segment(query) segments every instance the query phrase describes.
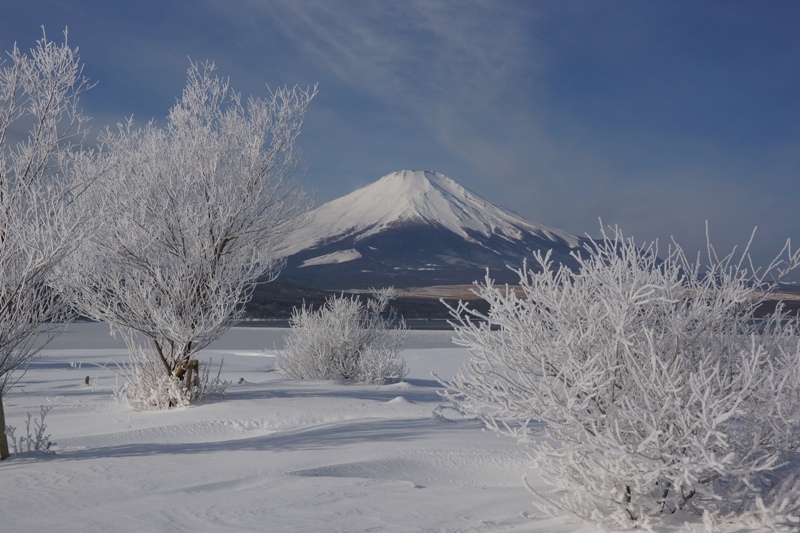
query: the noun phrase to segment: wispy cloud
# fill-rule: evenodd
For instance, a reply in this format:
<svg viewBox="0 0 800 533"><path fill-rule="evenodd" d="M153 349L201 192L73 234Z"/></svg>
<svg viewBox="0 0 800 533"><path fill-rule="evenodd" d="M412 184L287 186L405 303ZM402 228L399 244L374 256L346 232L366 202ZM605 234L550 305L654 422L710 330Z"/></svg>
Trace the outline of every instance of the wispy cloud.
<svg viewBox="0 0 800 533"><path fill-rule="evenodd" d="M323 75L329 74L355 94L380 101L383 105L407 113L446 147L483 168L494 167L492 153L502 151L508 140L531 125L530 101L531 73L536 70L537 54L529 34L531 13L504 7L511 4L491 2L435 2L369 3L284 1L270 3L267 14L273 26L300 51L298 55L311 61L315 70Z"/></svg>
<svg viewBox="0 0 800 533"><path fill-rule="evenodd" d="M781 15L737 5L723 13L709 6L576 2L553 3L469 1L348 2L343 0L283 0L232 4L209 0L228 24L262 46L279 46L281 67L291 77L321 82L317 120L326 122L314 144L325 167L318 173L369 172L365 179L373 179L408 160L429 161L481 193L535 220L581 233L597 231L597 218L637 230L644 238L668 239L671 234L692 246L702 247L704 221L729 230L719 238L722 244L735 242L755 225L781 227L762 232L773 245L795 230L784 214L799 197L796 185L783 195L754 190L758 181L774 186L796 167L797 132L780 131L780 110L771 106L766 94L780 95L786 79L798 80L787 51L798 48L786 26L774 26ZM334 195L349 192L328 185ZM773 135L783 146L769 144ZM245 75L247 61L238 62Z"/></svg>
<svg viewBox="0 0 800 533"><path fill-rule="evenodd" d="M44 22L52 33L66 26L84 53L88 74L101 83L86 100L101 121L114 122L134 112L140 120L163 117L182 87L188 58L214 61L243 93L264 94L264 86L320 84L320 92L308 113L302 141L310 166L308 186L319 190L322 201L338 196L398 168L412 167L443 171L488 198L538 222L580 233L596 231L598 216L644 238L676 238L702 247L704 221L708 219L722 243L739 241L757 224L767 248L778 248L786 236L800 237L794 213L800 200L800 102L795 91L800 81L800 34L795 29L800 3L727 2L722 10L717 3L676 2L662 3L574 0L552 2L469 0L358 2L343 0L200 0L189 2L98 3L91 11L64 1L42 0L47 8L16 2L0 17L0 40L16 39L22 28L30 28L32 42Z"/></svg>

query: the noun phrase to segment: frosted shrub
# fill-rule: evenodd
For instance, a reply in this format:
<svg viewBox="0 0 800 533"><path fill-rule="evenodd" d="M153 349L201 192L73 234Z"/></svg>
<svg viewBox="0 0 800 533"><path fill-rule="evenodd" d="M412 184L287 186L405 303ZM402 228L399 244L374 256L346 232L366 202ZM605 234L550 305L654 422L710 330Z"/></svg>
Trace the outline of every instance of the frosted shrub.
<svg viewBox="0 0 800 533"><path fill-rule="evenodd" d="M117 400L126 403L132 408L139 411L168 409L174 407L184 407L210 399L223 397L230 382L220 379L221 365L216 376L211 378L207 363L198 367L195 379L184 379L184 375L172 374L165 374L163 365L157 353L149 343L139 343L134 335L128 334L123 337L129 349L130 359L119 367L126 383L115 394Z"/></svg>
<svg viewBox="0 0 800 533"><path fill-rule="evenodd" d="M395 316L391 311L386 319L383 315L395 293L393 289L383 289L374 292L372 297L365 302L356 297L330 297L317 312L306 306L294 309L291 321L292 333L285 338L286 349L280 353L277 361L279 369L289 377L297 379L345 379L380 384L400 381L407 373L405 363L397 358L405 338L405 325L402 319L395 328Z"/></svg>
<svg viewBox="0 0 800 533"><path fill-rule="evenodd" d="M449 383L444 396L468 416L478 416L492 429L517 437L531 447L534 467L553 488L552 493L533 492L541 509L552 514L570 513L611 527L645 527L665 514L688 511L709 516L774 504L773 515L789 525L800 513L797 501L786 503L797 487L787 487L777 469L796 457L800 436L800 323L780 306L772 315L756 320L756 309L778 280L800 263L800 256L788 247L763 273L753 269L746 249L738 261L733 254L720 258L709 244L708 264L690 261L676 244L661 262L655 243L642 250L616 230L574 255L579 266L575 273L565 267L555 268L548 255L535 254L535 269L519 269L520 290L495 286L489 277L473 291L491 305L486 316L461 303L453 309L456 343L469 349L472 358Z"/></svg>
<svg viewBox="0 0 800 533"><path fill-rule="evenodd" d="M29 411L25 424L25 434L18 437L16 435L17 428L13 426L5 426L5 433L10 443L12 454L19 455L25 453L31 454L38 453L55 453L50 449L55 443L50 440L50 434L45 434L46 429L45 418L51 409L51 407L40 406L40 418L34 418Z"/></svg>

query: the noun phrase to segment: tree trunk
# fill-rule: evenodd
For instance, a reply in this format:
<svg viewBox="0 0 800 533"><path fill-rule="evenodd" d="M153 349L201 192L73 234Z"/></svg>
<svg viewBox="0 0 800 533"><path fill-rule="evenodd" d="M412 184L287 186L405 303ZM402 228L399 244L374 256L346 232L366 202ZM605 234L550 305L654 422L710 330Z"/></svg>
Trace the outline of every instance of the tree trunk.
<svg viewBox="0 0 800 533"><path fill-rule="evenodd" d="M0 460L4 460L10 455L7 437L5 433L5 418L4 413L2 392L0 392Z"/></svg>

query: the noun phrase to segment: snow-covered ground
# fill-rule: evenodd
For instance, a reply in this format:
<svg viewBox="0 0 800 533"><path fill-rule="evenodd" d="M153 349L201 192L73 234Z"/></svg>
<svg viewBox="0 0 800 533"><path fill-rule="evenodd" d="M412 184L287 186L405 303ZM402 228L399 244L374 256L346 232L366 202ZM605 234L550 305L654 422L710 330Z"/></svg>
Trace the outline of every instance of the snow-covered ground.
<svg viewBox="0 0 800 533"><path fill-rule="evenodd" d="M57 454L14 456L0 464L0 532L144 532L157 531L382 532L463 531L508 532L589 532L597 529L578 521L537 518L521 478L526 471L526 452L511 439L496 436L470 421L444 422L431 415L439 400L431 370L448 379L469 354L451 344L449 331L415 331L410 335L403 353L410 370L407 382L383 387L344 383L284 380L274 370L274 350L282 348L283 329L236 327L203 353L202 359L224 360L223 377L232 381L225 400L166 412L135 412L113 400L111 391L118 385L113 361L124 359L125 347L100 324L74 324L49 346L42 357L34 361L17 388L5 400L7 423L23 430L27 411L37 416L40 404L53 407L45 420ZM529 472L528 482L537 484L536 475ZM732 526L725 531L751 531Z"/></svg>

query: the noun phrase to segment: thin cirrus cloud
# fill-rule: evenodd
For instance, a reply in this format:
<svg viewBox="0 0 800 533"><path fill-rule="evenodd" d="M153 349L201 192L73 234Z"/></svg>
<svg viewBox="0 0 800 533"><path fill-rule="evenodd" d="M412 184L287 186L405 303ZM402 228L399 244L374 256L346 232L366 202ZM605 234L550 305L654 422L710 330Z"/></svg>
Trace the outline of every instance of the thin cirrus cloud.
<svg viewBox="0 0 800 533"><path fill-rule="evenodd" d="M406 114L424 141L441 143L443 148L480 166L495 167L484 163L485 159L476 155L476 150L488 150L484 140L489 131L496 140L487 144L500 152L509 132L520 130L529 121L527 99L521 87L535 59L523 20L489 2L413 2L398 4L374 3L347 9L347 3L283 2L271 5L270 12L276 25L303 57L311 58L317 70L335 78L335 83L368 100L376 100L394 112Z"/></svg>

